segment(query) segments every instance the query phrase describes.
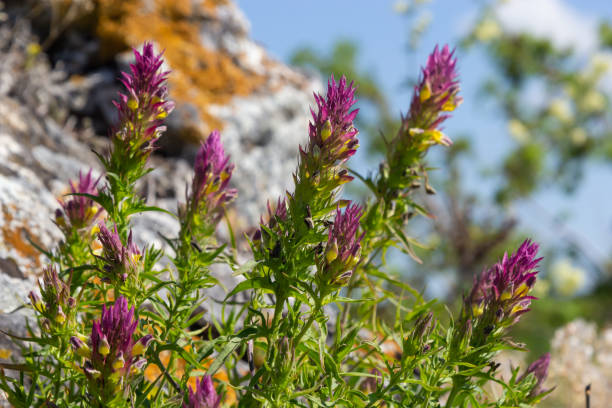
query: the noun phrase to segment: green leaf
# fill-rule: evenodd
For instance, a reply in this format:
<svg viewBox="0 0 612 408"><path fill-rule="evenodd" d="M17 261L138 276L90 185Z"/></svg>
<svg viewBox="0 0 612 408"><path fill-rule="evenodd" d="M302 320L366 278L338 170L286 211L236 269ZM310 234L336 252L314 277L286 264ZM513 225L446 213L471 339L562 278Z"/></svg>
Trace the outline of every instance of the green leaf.
<svg viewBox="0 0 612 408"><path fill-rule="evenodd" d="M183 359L194 367L199 368L201 367L199 361L195 360L191 353L190 353L177 344L165 344L158 348L160 351L167 350L171 350L176 351L179 355Z"/></svg>
<svg viewBox="0 0 612 408"><path fill-rule="evenodd" d="M231 338L215 358L213 362L210 366L207 371L207 375L214 375L219 368L223 365L228 356L245 340L239 337Z"/></svg>
<svg viewBox="0 0 612 408"><path fill-rule="evenodd" d="M416 241L406 236L402 229L390 223L385 223L385 225L390 232L398 239L401 244L401 248L403 248L404 252L414 259L417 263L422 264L422 260L416 255L412 248L412 244L416 246Z"/></svg>
<svg viewBox="0 0 612 408"><path fill-rule="evenodd" d="M224 215L224 216L230 237L230 239L231 245L234 251L237 251L237 246L235 236L235 234L228 215L227 211L225 207L223 207Z"/></svg>
<svg viewBox="0 0 612 408"><path fill-rule="evenodd" d="M2 333L14 339L27 342L31 342L39 344L48 344L48 341L45 339L33 337L23 337L15 335L0 329L0 333Z"/></svg>
<svg viewBox="0 0 612 408"><path fill-rule="evenodd" d="M125 213L126 216L132 215L136 213L149 212L160 212L165 213L172 216L173 218L178 219L178 216L171 212L161 208L154 206L148 206L138 203L140 204L135 205L131 208L128 209Z"/></svg>
<svg viewBox="0 0 612 408"><path fill-rule="evenodd" d="M31 239L29 232L25 229L24 230L25 234L25 238L28 242L31 245L37 250L46 256L49 260L53 260L54 258L52 253L46 250L39 245Z"/></svg>
<svg viewBox="0 0 612 408"><path fill-rule="evenodd" d="M22 372L32 372L33 368L26 364L18 364L6 363L0 362L0 367L5 369L14 370Z"/></svg>
<svg viewBox="0 0 612 408"><path fill-rule="evenodd" d="M250 289L267 289L271 291L274 289L272 284L267 278L259 277L254 277L239 283L226 297L225 300L227 300L237 294L243 291Z"/></svg>
<svg viewBox="0 0 612 408"><path fill-rule="evenodd" d="M101 193L98 195L94 195L86 193L73 193L69 193L64 196L81 196L86 197L90 199L100 205L107 213L112 214L114 209L112 197L108 195Z"/></svg>
<svg viewBox="0 0 612 408"><path fill-rule="evenodd" d="M163 375L159 375L152 383L148 384L148 385L143 392L139 394L135 402L134 407L138 407L142 405L145 401L150 392L154 389L159 381L164 377Z"/></svg>
<svg viewBox="0 0 612 408"><path fill-rule="evenodd" d="M367 186L374 194L378 196L378 190L377 188L371 179L367 179L360 175L357 171L350 169L348 169L349 172L355 176Z"/></svg>
<svg viewBox="0 0 612 408"><path fill-rule="evenodd" d="M252 271L255 267L256 265L260 263L260 261L259 261L252 260L248 261L243 264L232 273L232 276L238 276L246 273Z"/></svg>
<svg viewBox="0 0 612 408"><path fill-rule="evenodd" d="M364 298L358 299L350 298L339 296L333 298L334 303L335 302L350 303L362 303L375 302L376 300L377 299L371 298Z"/></svg>
<svg viewBox="0 0 612 408"><path fill-rule="evenodd" d="M424 300L420 293L409 285L398 280L394 279L387 274L376 269L372 268L367 270L368 274L375 276L384 280L408 292L414 296L418 303L424 302Z"/></svg>

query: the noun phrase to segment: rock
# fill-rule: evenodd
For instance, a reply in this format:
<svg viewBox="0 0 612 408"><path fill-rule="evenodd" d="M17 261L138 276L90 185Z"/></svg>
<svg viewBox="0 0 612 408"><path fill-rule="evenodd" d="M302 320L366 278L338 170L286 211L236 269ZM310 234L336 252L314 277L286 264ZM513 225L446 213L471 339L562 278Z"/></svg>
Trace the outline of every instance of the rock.
<svg viewBox="0 0 612 408"><path fill-rule="evenodd" d="M170 94L177 102L177 110L168 118L168 135L160 142L162 154L154 155L149 162L154 169L137 187L150 203L176 213L177 200L184 201L185 189L192 177L192 162L199 144L213 128L221 128L223 141L236 166L232 182L240 193L230 214L237 237L256 226L268 200L275 200L290 187L297 160L298 145L306 140L312 90L322 90L318 79L303 75L270 58L264 49L249 39L249 22L232 2L224 0L162 0L153 2L146 0L90 0L36 3L52 8L30 21L27 1L6 3L11 22L0 26L0 50L4 59L0 69L0 279L12 279L15 296L4 296L0 308L9 311L19 306L47 261L33 244L52 250L62 236L51 219L59 198L68 191L68 181L93 167L95 173L101 171L91 148L104 153L109 142L104 136L116 117L111 103L120 87L117 81L121 67L125 69L130 46L138 47L146 40L153 40L165 53L170 70ZM137 245L163 245L160 235L175 236L179 228L174 217L160 213L146 213L133 218ZM64 30L48 38L51 20L62 17L55 8L59 2L73 8L78 17L66 22ZM215 268L214 274L229 290L238 282L227 269ZM212 299L222 300L225 296L224 288L218 287L206 294ZM47 55L42 51L29 25L47 46ZM219 233L227 238L227 231L221 226ZM211 303L212 314L220 309Z"/></svg>

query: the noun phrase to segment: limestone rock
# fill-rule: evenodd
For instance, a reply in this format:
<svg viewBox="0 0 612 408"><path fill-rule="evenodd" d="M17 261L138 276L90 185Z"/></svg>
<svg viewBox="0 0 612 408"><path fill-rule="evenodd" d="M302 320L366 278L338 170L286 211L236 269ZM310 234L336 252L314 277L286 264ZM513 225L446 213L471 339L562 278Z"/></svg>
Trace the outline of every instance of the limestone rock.
<svg viewBox="0 0 612 408"><path fill-rule="evenodd" d="M267 200L275 200L290 187L297 160L298 144L305 142L313 90L321 91L319 79L305 76L270 58L264 49L250 39L248 21L234 4L226 0L78 0L71 1L43 0L50 8L35 18L26 13L32 2L6 1L9 22L0 26L0 144L0 285L11 288L10 294L1 294L0 311L7 313L22 304L46 260L32 243L51 250L62 236L51 219L59 198L68 191L68 181L93 167L95 173L101 170L91 149L104 153L108 143L105 134L115 118L111 103L120 88L116 79L129 61L129 48L150 39L163 49L172 73L170 80L170 94L177 102L177 110L168 120L168 137L161 142L163 155L152 156L150 164L155 169L137 188L153 204L175 213L177 200L183 201L186 186L192 177L192 161L200 141L214 128L221 128L223 141L236 166L233 181L240 195L230 213L238 235L257 225ZM133 217L137 245L163 245L160 235L173 236L178 232L177 221L168 214L150 213ZM236 281L227 270L216 269L215 274L230 290ZM50 31L50 22L72 15L61 32ZM208 296L221 301L225 295L222 287ZM48 46L44 52L38 43ZM6 316L0 313L0 325ZM70 13L60 7L69 7Z"/></svg>

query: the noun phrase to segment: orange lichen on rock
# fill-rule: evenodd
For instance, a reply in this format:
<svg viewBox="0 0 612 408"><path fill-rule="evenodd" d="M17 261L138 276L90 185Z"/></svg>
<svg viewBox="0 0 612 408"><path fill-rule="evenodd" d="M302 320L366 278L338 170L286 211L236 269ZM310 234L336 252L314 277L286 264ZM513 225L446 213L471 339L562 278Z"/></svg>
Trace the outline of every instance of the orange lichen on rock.
<svg viewBox="0 0 612 408"><path fill-rule="evenodd" d="M40 253L25 237L32 237L32 233L25 225L17 226L12 226L11 223L14 219L10 211L8 211L4 208L2 208L2 216L4 220L4 224L0 228L0 234L2 242L14 249L21 257L29 260L32 264L32 269L36 270L41 267Z"/></svg>
<svg viewBox="0 0 612 408"><path fill-rule="evenodd" d="M206 127L195 133L199 138L207 134L210 129L222 128L222 122L207 112L207 106L214 104L226 104L234 95L249 95L261 85L265 80L262 76L240 66L236 58L222 51L210 50L202 44L199 29L202 24L214 24L214 9L228 0L203 0L199 5L190 0L96 0L97 7L94 16L95 33L101 43L101 58L109 58L132 47L138 46L147 40L156 42L165 52L164 56L173 73L169 78L172 96L178 103L189 103L195 106ZM189 133L186 138L194 137L194 132Z"/></svg>

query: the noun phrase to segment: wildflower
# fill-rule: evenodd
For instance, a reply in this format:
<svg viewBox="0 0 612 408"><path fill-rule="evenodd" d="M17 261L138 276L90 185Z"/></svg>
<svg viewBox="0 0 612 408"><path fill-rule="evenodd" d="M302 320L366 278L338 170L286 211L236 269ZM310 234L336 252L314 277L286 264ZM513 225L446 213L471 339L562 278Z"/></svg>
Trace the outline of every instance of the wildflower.
<svg viewBox="0 0 612 408"><path fill-rule="evenodd" d="M495 265L484 272L476 279L470 294L466 300L466 309L471 316L479 319L489 325L507 326L516 322L522 314L528 312L531 301L536 298L528 294L536 282L538 264L541 258L536 258L538 245L526 239L513 256L505 254L501 262Z"/></svg>
<svg viewBox="0 0 612 408"><path fill-rule="evenodd" d="M319 258L319 276L323 284L334 286L342 286L347 284L352 275L353 270L360 260L361 250L360 242L364 235L358 236L357 232L360 226L359 222L363 212L362 206L354 205L349 205L343 213L338 206L336 212L336 216L333 224L328 231L328 241L323 253Z"/></svg>
<svg viewBox="0 0 612 408"><path fill-rule="evenodd" d="M82 357L90 358L91 356L91 351L88 345L82 340L78 337L73 335L70 339L70 341L71 345L76 354Z"/></svg>
<svg viewBox="0 0 612 408"><path fill-rule="evenodd" d="M152 340L152 335L147 335L135 342L134 335L137 325L137 321L134 316L134 307L128 309L127 301L123 296L119 296L114 305L109 308L103 306L101 316L99 320L94 321L89 341L90 347L77 336L73 336L70 341L75 353L87 359L83 365L84 372L98 392L113 394L116 385L120 385L135 368L141 367L147 361L140 357Z"/></svg>
<svg viewBox="0 0 612 408"><path fill-rule="evenodd" d="M59 326L63 326L66 322L68 318L67 313L71 316L76 300L70 296L70 281L67 283L60 278L56 268L52 266L47 266L43 271L42 281L38 282L41 297L34 291L30 292L29 297L35 310L43 315L49 323L48 330L54 325Z"/></svg>
<svg viewBox="0 0 612 408"><path fill-rule="evenodd" d="M456 70L456 59L453 53L446 44L441 50L437 45L429 56L426 66L422 68L420 80L415 86L408 114L401 119L401 125L395 138L390 142L385 166L378 183L378 189L385 194L400 196L406 195L401 191L414 186L418 176L418 169L417 162L426 152L430 146L437 144L448 146L453 142L441 131L441 124L449 117L451 112L462 102L459 92L460 88ZM402 216L403 212L398 210L398 215Z"/></svg>
<svg viewBox="0 0 612 408"><path fill-rule="evenodd" d="M121 81L125 88L125 93L119 93L119 100L114 102L119 118L118 125L113 132L113 149L111 160L115 165L121 165L121 160L128 160L133 163L143 166L148 157L155 147L155 143L166 128L161 124L174 107L174 103L168 100L168 92L165 84L169 72L161 70L163 62L162 54L155 54L153 44L146 42L143 47L142 54L134 49L135 63L130 65L131 74L123 71Z"/></svg>
<svg viewBox="0 0 612 408"><path fill-rule="evenodd" d="M450 51L447 44L440 50L437 45L430 55L426 65L422 70L420 81L415 87L408 115L402 118L402 125L398 134L392 144L396 147L391 151L396 155L395 160L390 162L394 164L400 162L408 147L416 148L417 152L424 152L429 145L434 144L451 145L452 141L442 133L440 126L449 116L448 112L454 111L463 100L458 94L460 89L456 69L456 59L454 55L454 51Z"/></svg>
<svg viewBox="0 0 612 408"><path fill-rule="evenodd" d="M534 385L529 394L530 398L534 398L542 394L548 393L551 389L545 390L543 388L543 384L546 379L548 375L548 369L550 362L550 353L546 353L539 358L530 365L527 369L516 381L521 382L531 374L534 376L536 381Z"/></svg>
<svg viewBox="0 0 612 408"><path fill-rule="evenodd" d="M210 376L206 375L198 381L197 380L195 390L189 389L188 404L183 404L183 408L218 408L222 399L217 394Z"/></svg>
<svg viewBox="0 0 612 408"><path fill-rule="evenodd" d="M430 347L429 343L429 337L434 330L437 322L434 320L432 312L422 314L416 318L412 332L409 336L407 336L403 343L403 353L406 355L419 355L426 351Z"/></svg>
<svg viewBox="0 0 612 408"><path fill-rule="evenodd" d="M41 299L35 291L30 291L29 296L33 308L39 312L43 312L44 310L44 305Z"/></svg>
<svg viewBox="0 0 612 408"><path fill-rule="evenodd" d="M153 336L150 334L148 334L139 339L135 344L132 351L133 355L138 356L136 355L141 355L145 352L149 345L153 340Z"/></svg>
<svg viewBox="0 0 612 408"><path fill-rule="evenodd" d="M234 167L225 153L219 131L213 131L201 146L197 153L194 167L195 173L192 184L191 194L188 198L188 203L191 214L206 220L212 225L216 225L221 217L223 206L233 200L236 196L236 190L228 188L230 180Z"/></svg>
<svg viewBox="0 0 612 408"><path fill-rule="evenodd" d="M60 201L62 209L56 210L55 219L56 223L65 233L73 229L80 230L91 226L101 213L100 209L91 198L85 196L73 195L66 201ZM71 194L82 194L97 195L97 187L100 177L95 180L91 170L85 175L79 172L79 178L78 183L70 182Z"/></svg>
<svg viewBox="0 0 612 408"><path fill-rule="evenodd" d="M309 154L317 155L316 145L319 149L322 162L331 165L337 162L344 162L355 153L358 143L356 136L359 131L352 125L359 109L351 110L351 107L357 102L354 98L355 89L352 82L347 87L347 80L343 75L337 84L333 75L328 82L327 94L325 98L319 94L314 94L318 109L316 114L312 110L313 121L309 126Z"/></svg>
<svg viewBox="0 0 612 408"><path fill-rule="evenodd" d="M276 205L273 209L268 200L267 204L268 218L268 222L267 226L271 229L275 227L279 222L287 220L287 211L286 200L279 198ZM260 224L265 224L263 220L264 219L260 219Z"/></svg>
<svg viewBox="0 0 612 408"><path fill-rule="evenodd" d="M279 223L287 220L287 210L286 201L279 198L274 209L271 207L269 200L267 204L268 218L267 224L261 216L260 220L260 228L255 231L252 237L252 242L257 245L262 244L262 236L263 238L263 244L265 248L272 249L276 243L278 241L269 235L270 230L285 234L286 236L286 232L281 232L277 227Z"/></svg>
<svg viewBox="0 0 612 408"><path fill-rule="evenodd" d="M436 127L445 120L448 116L444 115L428 118L426 117L428 113L433 113L448 112L452 111L462 102L462 98L458 96L459 88L459 84L457 80L456 65L456 58L454 58L454 51L450 51L447 44L440 50L437 45L431 55L429 55L426 67L422 69L422 75L421 80L415 89L410 109L410 115L413 120L417 120L423 124L422 129L430 129Z"/></svg>
<svg viewBox="0 0 612 408"><path fill-rule="evenodd" d="M347 85L347 79L343 76L337 83L332 75L328 83L326 98L319 94L314 95L317 106L317 112L311 109L313 120L309 125L309 141L305 151L300 145L300 177L309 178L316 184L327 181L336 186L352 180L351 176L347 172L333 171L327 175L328 170L344 162L354 154L359 145L357 137L358 132L353 123L359 109L351 110L356 101L354 97L355 89L352 82Z"/></svg>
<svg viewBox="0 0 612 408"><path fill-rule="evenodd" d="M107 275L105 280L111 282L117 280L125 282L129 275L137 274L139 266L140 252L132 240L132 235L131 230L128 236L126 247L122 244L121 239L117 231L117 227L115 224L113 233L102 222L98 224L99 230L98 238L102 246L102 255L100 258L104 263L104 271Z"/></svg>

